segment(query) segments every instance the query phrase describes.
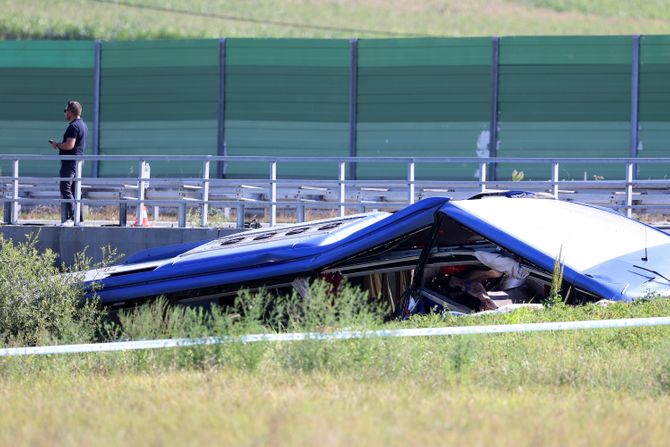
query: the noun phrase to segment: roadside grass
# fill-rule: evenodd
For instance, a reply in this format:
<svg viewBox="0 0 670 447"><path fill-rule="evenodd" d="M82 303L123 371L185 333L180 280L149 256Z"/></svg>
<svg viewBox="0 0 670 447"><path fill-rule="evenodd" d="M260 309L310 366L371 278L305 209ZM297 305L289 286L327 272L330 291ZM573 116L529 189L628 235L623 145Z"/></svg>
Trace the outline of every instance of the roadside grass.
<svg viewBox="0 0 670 447"><path fill-rule="evenodd" d="M667 341L670 330L648 329L600 330L564 333L471 336L411 339L368 339L341 341L312 341L277 343L235 343L223 345L125 352L1 359L0 370L3 379L8 381L43 380L59 376L104 377L144 374L152 375L183 371L238 372L269 379L278 374L300 375L323 374L353 378L368 382L411 380L423 384L437 383L449 388L472 387L483 389L512 391L520 387L557 388L575 391L621 392L642 397L666 396L670 390L670 345Z"/></svg>
<svg viewBox="0 0 670 447"><path fill-rule="evenodd" d="M577 390L560 386L548 388L530 383L513 389L473 386L452 387L443 380L412 375L386 380L322 372L306 374L278 370L259 375L233 370L190 370L162 372L154 374L64 375L18 380L0 379L0 442L4 445L203 445L207 444L238 445L334 446L339 445L474 445L562 446L567 445L665 445L670 428L667 412L670 396L642 397L620 392Z"/></svg>
<svg viewBox="0 0 670 447"><path fill-rule="evenodd" d="M600 392L609 391L649 397L667 395L670 387L670 327L648 327L535 333L408 338L404 339L370 337L365 339L288 342L225 343L219 345L125 352L13 358L0 358L0 376L9 381L40 380L60 376L94 376L109 377L121 374L161 374L182 371L240 372L262 377L271 377L276 374L329 374L369 381L401 381L405 378L428 384L438 382L445 387L470 387L509 390L533 385L542 388ZM373 329L378 328L499 324L669 315L670 299L657 299L630 304L616 304L606 307L591 305L572 308L562 305L539 311L522 310L509 314L443 318L437 315L413 318L405 322L383 323L380 310L357 305L357 291L347 292L353 299L338 306L326 293L309 305L268 308L268 296L241 293L237 308L225 311L170 307L163 301L118 315L118 323L107 322L102 332L104 340L215 336L224 336L297 330Z"/></svg>
<svg viewBox="0 0 670 447"><path fill-rule="evenodd" d="M423 36L449 36L621 34L670 34L670 15L663 0L632 0L625 2L614 0L472 0L465 2L454 0L425 0L418 2L405 2L397 0L377 0L369 3L350 0L286 0L279 3L269 0L221 0L217 1L193 0L187 6L175 0L130 0L123 2L84 0L71 0L65 9L61 3L48 0L26 0L22 2L0 0L3 13L0 17L0 37L7 39L99 39L111 40L242 37L299 38L373 38ZM78 11L76 17L71 14L71 10Z"/></svg>
<svg viewBox="0 0 670 447"><path fill-rule="evenodd" d="M358 444L389 445L463 443L470 445L619 445L623 444L662 445L670 432L666 414L670 399L670 327L648 327L535 333L405 338L367 338L351 340L239 343L124 352L0 358L0 443L15 445L76 444L117 445L122 442L177 445L211 442L235 444L326 445ZM670 315L670 300L658 298L627 304L567 306L559 302L546 309L462 317L433 315L413 317L405 321L384 322L385 309L370 302L360 290L345 286L335 299L326 283L314 282L307 299L241 292L233 307L205 309L169 306L165 300L117 313L114 319L95 306L81 313L81 290L75 280L55 287L56 272L45 269L32 243L15 246L5 240L0 255L0 278L13 274L0 289L0 296L14 297L10 292L23 291L22 299L1 308L17 330L0 333L3 345L68 343L138 339L239 335L253 333L475 325L658 316ZM54 297L60 307L47 306Z"/></svg>
<svg viewBox="0 0 670 447"><path fill-rule="evenodd" d="M455 386L466 385L511 389L531 383L552 387L560 386L581 390L619 390L649 396L666 394L670 386L670 327L648 327L641 328L443 337L424 337L400 339L369 337L361 339L272 343L266 342L251 343L231 342L217 345L112 353L11 358L0 358L0 376L8 380L65 375L151 374L183 370L236 370L263 375L279 371L290 373L327 373L358 376L370 380L399 380L403 377L414 376ZM39 254L35 246L36 236L22 244L0 238L0 346L61 344L128 340L216 336L235 336L244 334L315 331L328 332L344 329L358 330L522 323L660 316L670 315L670 299L657 298L601 306L594 304L571 307L558 302L542 310L521 309L513 313L477 315L464 317L433 315L412 317L408 320L385 322L389 312L384 306L370 300L361 290L343 283L335 298L328 283L319 281L313 283L305 300L296 295L275 296L268 293L240 291L233 306L204 308L173 306L161 298L149 304L111 314L92 300L85 301L77 273L61 274L54 264L54 253ZM91 263L82 255L77 267L84 269Z"/></svg>
<svg viewBox="0 0 670 447"><path fill-rule="evenodd" d="M535 333L405 338L379 338L271 343L267 342L249 343L233 342L216 345L108 353L0 358L0 390L10 402L21 387L64 386L71 380L87 383L111 381L140 380L144 377L181 377L190 374L205 377L241 377L245 380L263 380L275 388L287 380L326 380L373 386L384 383L426 390L435 389L459 393L469 390L489 390L504 394L537 388L541 394L570 393L612 393L643 399L667 399L670 389L670 327L647 327ZM35 248L35 239L19 244L0 239L0 291L1 345L8 346L187 337L220 336L297 331L318 331L501 324L659 316L670 315L670 299L657 298L602 306L594 304L571 307L558 302L543 310L522 309L509 314L491 314L461 317L440 315L414 316L408 320L385 322L386 309L370 301L362 291L344 284L335 298L326 282L312 283L307 299L241 291L232 307L208 309L172 306L161 298L148 305L121 311L112 318L92 301L85 304L76 274L60 275L53 265L53 254L40 255Z"/></svg>
<svg viewBox="0 0 670 447"><path fill-rule="evenodd" d="M602 16L617 17L633 19L647 18L650 19L662 19L666 20L670 19L670 12L667 8L667 2L663 0L629 1L611 0L515 0L519 3L538 8L545 8L561 12L577 12Z"/></svg>

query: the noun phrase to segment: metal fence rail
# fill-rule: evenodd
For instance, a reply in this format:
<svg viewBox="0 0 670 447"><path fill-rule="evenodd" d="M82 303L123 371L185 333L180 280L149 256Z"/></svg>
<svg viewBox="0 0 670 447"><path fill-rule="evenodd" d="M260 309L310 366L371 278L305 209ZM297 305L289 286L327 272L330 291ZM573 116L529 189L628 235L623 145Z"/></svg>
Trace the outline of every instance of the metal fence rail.
<svg viewBox="0 0 670 447"><path fill-rule="evenodd" d="M455 198L465 198L476 193L504 189L522 190L545 193L557 198L596 204L623 211L630 217L634 212L665 213L670 211L670 180L666 178L640 179L636 174L638 167L645 164L670 165L670 158L485 158L463 157L321 157L127 156L91 156L69 157L30 155L0 155L0 161L11 161L12 176L0 176L4 191L5 223L18 224L21 205L49 204L56 205L68 202L59 198L58 177L36 177L21 175L21 162L52 161L56 172L56 161L66 159L77 160L77 174L74 194L75 214L78 221L82 205L119 206L119 223L125 225L125 209L134 206L137 220L141 220L143 206L177 208L179 226L186 227L186 213L189 208L200 208L200 226L207 227L209 207L232 208L237 211L237 228L243 228L245 207L261 208L267 212L269 225L276 225L278 208L293 209L298 222L305 221L305 208L331 208L343 217L348 210L364 211L368 209L399 209L418 200L433 196L449 196ZM478 165L479 177L472 180L416 180L416 167L423 164L462 165ZM268 177L243 179L210 178L211 163L248 162L266 164ZM565 164L590 165L596 167L604 165L620 165L622 180L560 179L560 167ZM406 177L402 179L375 180L348 178L349 167L368 163L404 165L406 169ZM496 165L520 166L537 164L549 166L546 179L516 181L487 179L487 173L492 172ZM136 163L138 175L134 176L109 178L82 176L84 162L126 162ZM333 164L333 179L281 178L276 174L278 165L310 164ZM148 167L153 161L167 161L179 163L198 161L201 166L200 172L190 177L165 177L155 170L150 175Z"/></svg>

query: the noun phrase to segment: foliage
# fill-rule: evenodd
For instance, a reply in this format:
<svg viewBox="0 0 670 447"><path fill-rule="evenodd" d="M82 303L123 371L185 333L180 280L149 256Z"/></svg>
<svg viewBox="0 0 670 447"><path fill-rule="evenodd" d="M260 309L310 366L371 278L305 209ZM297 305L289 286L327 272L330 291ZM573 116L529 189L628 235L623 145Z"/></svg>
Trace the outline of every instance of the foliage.
<svg viewBox="0 0 670 447"><path fill-rule="evenodd" d="M100 328L100 310L81 300L81 291L76 286L77 275L59 273L53 265L53 252L39 258L34 239L19 245L0 239L0 295L3 300L1 319L5 344L126 340L195 337L227 337L225 343L167 349L43 357L0 359L0 376L6 379L77 374L155 374L179 370L241 371L266 377L282 371L291 374L330 374L356 377L364 381L397 381L409 377L421 384L439 383L446 387L471 386L510 389L529 385L577 390L619 390L648 396L665 395L670 389L669 328L662 327L449 337L397 338L366 337L348 340L309 340L277 343L263 342L243 343L234 340L238 335L283 332L329 332L339 330L361 330L521 323L658 316L670 314L670 300L659 298L643 300L630 304L617 303L604 307L593 304L577 306L554 305L543 310L524 309L508 314L490 314L462 317L433 315L415 316L406 321L383 322L384 309L371 302L364 292L345 283L335 296L329 283L315 280L304 299L296 294L277 296L261 290L258 294L242 290L232 306L191 307L171 306L164 298L133 309L119 311ZM558 291L561 268L558 259L555 274ZM9 286L18 282L20 287Z"/></svg>
<svg viewBox="0 0 670 447"><path fill-rule="evenodd" d="M549 307L564 303L564 301L561 295L562 284L563 282L564 266L562 258L562 246L554 263L551 286L548 296L545 300L545 304Z"/></svg>
<svg viewBox="0 0 670 447"><path fill-rule="evenodd" d="M434 377L405 376L390 380L374 380L366 377L318 372L303 374L279 370L265 370L260 373L244 373L234 370L205 369L147 374L57 374L51 377L23 380L0 378L0 411L3 415L0 442L4 445L51 446L56 439L67 445L208 445L214 442L221 445L326 446L370 445L391 447L413 445L540 446L617 446L626 445L657 446L666 445L670 428L667 418L670 395L644 397L623 392L572 390L567 387L543 387L530 384L511 388L488 386L486 380L476 385L449 386Z"/></svg>
<svg viewBox="0 0 670 447"><path fill-rule="evenodd" d="M82 300L83 292L79 286L80 282L77 274L62 274L56 266L56 254L50 250L40 254L36 246L39 235L35 234L28 237L27 242L15 243L0 236L0 343L7 345L22 345L47 344L55 342L67 343L89 341L94 339L103 314L95 300Z"/></svg>
<svg viewBox="0 0 670 447"><path fill-rule="evenodd" d="M206 313L203 308L197 307L173 306L162 297L148 304L128 310L118 311L118 321L108 321L105 326L105 335L108 340L123 339L152 339L198 337L205 335L212 317Z"/></svg>
<svg viewBox="0 0 670 447"><path fill-rule="evenodd" d="M623 2L618 0L516 0L520 3L540 8L546 8L561 12L567 12L589 14L610 17L615 17L633 19L639 19L643 18L654 19L669 19L666 0L636 0Z"/></svg>
<svg viewBox="0 0 670 447"><path fill-rule="evenodd" d="M372 2L360 2L353 0L284 0L279 8L274 0L222 0L218 1L192 0L187 6L175 0L129 0L124 2L85 0L71 0L66 8L51 0L26 0L21 2L0 0L0 37L6 39L92 39L117 40L237 37L308 38L378 38L420 36L461 36L579 34L670 34L670 14L664 0L633 0L626 2L615 0L492 0L473 0L466 2L451 0L425 0L421 2L402 2L395 0L380 0Z"/></svg>
<svg viewBox="0 0 670 447"><path fill-rule="evenodd" d="M341 287L340 293L336 296L331 293L331 285L325 281L317 280L310 285L309 295L305 300L295 293L288 295L273 295L264 290L254 293L247 290L240 291L232 306L225 308L214 306L208 308L198 307L172 306L165 298L159 298L151 303L118 312L117 321L108 321L105 327L105 338L110 340L117 339L144 339L197 337L205 335L224 335L258 332L282 332L287 330L304 331L324 330L355 326L360 327L368 327L382 322L383 309L375 304L368 303L367 294L345 283Z"/></svg>
<svg viewBox="0 0 670 447"><path fill-rule="evenodd" d="M209 309L169 306L165 300L120 312L115 322L108 321L104 335L105 340L218 336L231 338L222 344L127 352L44 357L0 359L0 376L22 378L57 374L156 374L179 370L239 371L270 378L282 371L291 374L331 374L357 378L364 381L397 381L410 377L419 384L439 383L447 387L473 386L495 389L514 389L531 385L553 389L557 387L575 390L615 390L647 396L665 395L670 389L669 328L660 327L447 337L403 338L399 339L370 337L348 340L317 340L241 343L233 340L237 335L297 331L361 330L521 323L658 316L670 314L670 299L639 300L633 304L617 303L604 307L593 304L573 307L560 305L541 310L521 310L513 313L444 318L438 315L416 316L407 321L383 323L378 307L368 307L365 295L356 289L345 287L336 298L323 283L312 284L309 298L305 300L297 296L275 297L267 293L241 293L234 306L224 309L215 306Z"/></svg>

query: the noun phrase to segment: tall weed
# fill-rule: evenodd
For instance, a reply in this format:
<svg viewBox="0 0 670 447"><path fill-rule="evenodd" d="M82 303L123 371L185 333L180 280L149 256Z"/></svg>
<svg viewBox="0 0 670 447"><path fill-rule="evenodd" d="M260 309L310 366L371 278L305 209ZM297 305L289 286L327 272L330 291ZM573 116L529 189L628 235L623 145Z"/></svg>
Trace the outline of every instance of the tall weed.
<svg viewBox="0 0 670 447"><path fill-rule="evenodd" d="M26 242L15 243L0 236L0 343L7 345L31 345L42 344L84 342L93 340L96 336L103 314L96 300L84 300L79 275L72 273L63 275L56 265L57 254L50 250L40 254L36 246L39 235L33 234L28 237Z"/></svg>
<svg viewBox="0 0 670 447"><path fill-rule="evenodd" d="M545 300L545 304L549 307L556 306L564 303L564 300L560 294L562 287L564 271L564 266L562 256L562 247L561 247L558 255L554 262L551 286L549 294Z"/></svg>
<svg viewBox="0 0 670 447"><path fill-rule="evenodd" d="M198 337L209 335L208 329L212 326L210 323L212 316L202 308L198 307L172 306L164 297L160 297L153 302L128 310L118 312L118 323L109 321L106 325L106 335L108 339L152 339Z"/></svg>

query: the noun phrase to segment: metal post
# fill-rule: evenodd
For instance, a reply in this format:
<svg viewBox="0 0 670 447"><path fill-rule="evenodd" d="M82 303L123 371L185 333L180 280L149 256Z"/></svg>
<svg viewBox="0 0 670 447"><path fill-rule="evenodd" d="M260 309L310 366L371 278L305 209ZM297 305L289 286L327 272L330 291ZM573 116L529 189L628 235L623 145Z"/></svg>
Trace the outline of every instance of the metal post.
<svg viewBox="0 0 670 447"><path fill-rule="evenodd" d="M632 38L632 48L631 85L631 103L630 126L630 149L629 153L631 158L638 158L639 132L639 80L640 58L640 36L635 34ZM633 171L634 179L638 176L635 168Z"/></svg>
<svg viewBox="0 0 670 447"><path fill-rule="evenodd" d="M482 161L481 163L480 161L480 180L479 178L480 186L480 192L484 193L485 191L486 193L487 170L487 163L486 161Z"/></svg>
<svg viewBox="0 0 670 447"><path fill-rule="evenodd" d="M415 164L414 160L410 160L408 164L408 202L411 206L415 201Z"/></svg>
<svg viewBox="0 0 670 447"><path fill-rule="evenodd" d="M181 228L185 228L186 226L187 214L187 208L185 203L181 202L178 207L178 227Z"/></svg>
<svg viewBox="0 0 670 447"><path fill-rule="evenodd" d="M142 224L142 210L144 205L146 184L144 180L145 171L145 167L146 161L141 159L139 163L138 188L138 203L136 213L136 221L138 226Z"/></svg>
<svg viewBox="0 0 670 447"><path fill-rule="evenodd" d="M272 161L270 164L270 198L271 202L270 209L270 226L273 227L276 225L277 203L277 176L276 161Z"/></svg>
<svg viewBox="0 0 670 447"><path fill-rule="evenodd" d="M350 157L357 157L357 101L358 59L358 39L353 39L350 41L351 49L350 80L349 101L349 111ZM357 179L357 164L353 161L350 165L350 179Z"/></svg>
<svg viewBox="0 0 670 447"><path fill-rule="evenodd" d="M236 227L238 229L243 229L244 227L244 203L242 202L238 202L237 206Z"/></svg>
<svg viewBox="0 0 670 447"><path fill-rule="evenodd" d="M305 207L304 203L298 203L296 207L296 217L297 223L301 223L305 221Z"/></svg>
<svg viewBox="0 0 670 447"><path fill-rule="evenodd" d="M95 44L94 69L94 81L93 104L93 138L92 155L100 155L100 116L101 70L101 41L96 39ZM100 160L96 159L92 165L92 175L95 179L99 177L99 170Z"/></svg>
<svg viewBox="0 0 670 447"><path fill-rule="evenodd" d="M346 165L344 161L338 161L338 175L339 197L339 216L344 218L345 214L346 188L346 175L345 168L346 170Z"/></svg>
<svg viewBox="0 0 670 447"><path fill-rule="evenodd" d="M555 199L558 199L559 195L559 188L558 184L559 178L559 163L555 161L552 164L552 193Z"/></svg>
<svg viewBox="0 0 670 447"><path fill-rule="evenodd" d="M226 52L226 38L219 39L219 82L218 115L218 130L217 155L222 156L227 156L227 151L225 139L225 78L226 66L225 62ZM225 178L225 162L220 160L217 164L217 178Z"/></svg>
<svg viewBox="0 0 670 447"><path fill-rule="evenodd" d="M121 198L121 202L119 204L119 226L125 227L127 224L127 202Z"/></svg>
<svg viewBox="0 0 670 447"><path fill-rule="evenodd" d="M10 223L13 225L17 224L18 218L18 211L19 205L18 201L19 197L19 160L13 160L12 163L12 195L11 216Z"/></svg>
<svg viewBox="0 0 670 447"><path fill-rule="evenodd" d="M207 227L208 211L209 191L210 181L209 183L210 175L210 161L206 159L203 163L203 180L202 191L201 222L201 227Z"/></svg>
<svg viewBox="0 0 670 447"><path fill-rule="evenodd" d="M632 205L633 187L634 171L634 167L635 163L629 160L626 164L626 194L625 192L626 200L626 216L630 218L632 217Z"/></svg>
<svg viewBox="0 0 670 447"><path fill-rule="evenodd" d="M75 192L74 196L75 202L74 210L75 214L73 218L73 221L75 225L79 226L83 224L82 218L81 187L81 180L84 160L76 160L76 171Z"/></svg>
<svg viewBox="0 0 670 447"><path fill-rule="evenodd" d="M490 108L489 139L489 157L493 158L497 157L498 135L498 107L499 85L499 65L500 37L492 37L492 58L490 84L491 85ZM496 180L497 163L492 163L490 176L491 180Z"/></svg>

